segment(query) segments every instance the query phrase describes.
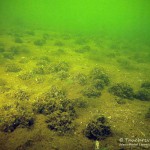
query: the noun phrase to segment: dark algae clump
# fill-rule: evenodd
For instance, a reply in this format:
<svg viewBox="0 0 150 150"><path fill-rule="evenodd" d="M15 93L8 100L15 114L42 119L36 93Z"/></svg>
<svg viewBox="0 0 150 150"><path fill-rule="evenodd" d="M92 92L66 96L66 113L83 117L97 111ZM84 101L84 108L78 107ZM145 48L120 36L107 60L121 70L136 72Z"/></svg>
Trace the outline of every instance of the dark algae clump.
<svg viewBox="0 0 150 150"><path fill-rule="evenodd" d="M85 53L90 51L91 50L90 46L86 46L82 47L78 49L75 50L75 52L80 53Z"/></svg>
<svg viewBox="0 0 150 150"><path fill-rule="evenodd" d="M105 117L98 117L97 119L93 120L90 121L84 131L84 135L88 138L92 140L103 140L108 137L112 134L112 132L110 128L111 127L106 124L106 120Z"/></svg>
<svg viewBox="0 0 150 150"><path fill-rule="evenodd" d="M98 80L99 80L99 83L101 80L101 84L103 81L103 83L106 87L106 85L109 85L110 81L109 77L108 76L103 69L97 67L93 69L92 69L90 73L90 76L93 81Z"/></svg>
<svg viewBox="0 0 150 150"><path fill-rule="evenodd" d="M150 108L149 108L145 116L145 118L150 120Z"/></svg>
<svg viewBox="0 0 150 150"><path fill-rule="evenodd" d="M75 109L73 105L73 101L72 103L71 100L69 100L64 98L64 99L57 101L51 100L39 101L34 104L34 110L39 113L41 113L47 116L46 122L49 129L52 130L56 131L61 135L72 132L75 128L75 126L73 122L76 117L77 117Z"/></svg>
<svg viewBox="0 0 150 150"><path fill-rule="evenodd" d="M93 69L92 69L88 75L86 75L82 73L77 74L74 78L76 82L85 87L81 92L83 95L89 98L95 98L100 96L101 95L101 91L107 86L108 86L110 82L110 79L106 72L102 69L97 67Z"/></svg>
<svg viewBox="0 0 150 150"><path fill-rule="evenodd" d="M42 46L46 44L46 40L44 39L39 39L35 41L34 40L34 45L38 46Z"/></svg>
<svg viewBox="0 0 150 150"><path fill-rule="evenodd" d="M42 67L37 67L33 69L33 73L41 75L45 74L45 67L41 66Z"/></svg>
<svg viewBox="0 0 150 150"><path fill-rule="evenodd" d="M19 90L15 92L14 93L13 97L18 100L29 100L30 95L25 91L20 89L21 90Z"/></svg>
<svg viewBox="0 0 150 150"><path fill-rule="evenodd" d="M133 99L134 95L134 92L132 87L126 83L118 83L109 88L109 92L112 93L112 94L122 98L131 99Z"/></svg>
<svg viewBox="0 0 150 150"><path fill-rule="evenodd" d="M21 38L17 37L16 37L14 41L17 43L23 43L23 40Z"/></svg>
<svg viewBox="0 0 150 150"><path fill-rule="evenodd" d="M68 71L70 67L68 63L64 61L60 62L54 65L53 71L56 72L64 71Z"/></svg>
<svg viewBox="0 0 150 150"><path fill-rule="evenodd" d="M150 82L148 81L143 83L142 82L141 88L150 89Z"/></svg>
<svg viewBox="0 0 150 150"><path fill-rule="evenodd" d="M4 86L8 83L7 82L5 79L1 78L0 79L0 86Z"/></svg>
<svg viewBox="0 0 150 150"><path fill-rule="evenodd" d="M148 82L144 82L143 84L142 82L141 88L136 92L135 93L133 89L129 84L125 83L118 83L113 86L109 88L109 92L113 94L114 95L118 96L118 97L127 99L131 99L135 98L143 101L149 101L150 99L150 95L149 84Z"/></svg>
<svg viewBox="0 0 150 150"><path fill-rule="evenodd" d="M136 93L135 97L140 100L145 101L150 101L150 89L147 89L143 88L141 89Z"/></svg>
<svg viewBox="0 0 150 150"><path fill-rule="evenodd" d="M82 91L83 95L88 97L89 98L95 97L93 98L95 98L100 96L101 94L101 92L97 90L92 87L90 87L86 88L86 89Z"/></svg>
<svg viewBox="0 0 150 150"><path fill-rule="evenodd" d="M62 80L64 80L69 77L69 76L68 72L64 71L60 71L59 73L58 71L58 77Z"/></svg>
<svg viewBox="0 0 150 150"><path fill-rule="evenodd" d="M34 119L35 121L34 115L32 111L26 108L28 107L25 106L17 105L14 107L3 107L2 109L4 114L3 115L2 117L1 115L0 122L0 127L1 131L8 132L12 132L18 127L28 128L34 124ZM7 108L9 111L9 113L6 113Z"/></svg>
<svg viewBox="0 0 150 150"><path fill-rule="evenodd" d="M60 41L56 41L54 44L54 45L59 47L64 46L64 43Z"/></svg>
<svg viewBox="0 0 150 150"><path fill-rule="evenodd" d="M81 85L86 85L87 83L87 79L88 79L86 75L82 73L78 73L75 77L75 80Z"/></svg>
<svg viewBox="0 0 150 150"><path fill-rule="evenodd" d="M23 73L17 76L22 80L28 80L33 78L34 76L35 75L31 72L25 72L27 73Z"/></svg>
<svg viewBox="0 0 150 150"><path fill-rule="evenodd" d="M51 130L57 131L60 135L62 135L68 132L72 132L73 131L75 127L73 123L74 118L72 118L70 114L67 112L55 111L55 112L48 116L48 118L46 122L48 123L48 128Z"/></svg>
<svg viewBox="0 0 150 150"><path fill-rule="evenodd" d="M141 88L135 93L135 98L136 98L143 101L150 101L150 82L146 81L148 82L144 82L141 84Z"/></svg>
<svg viewBox="0 0 150 150"><path fill-rule="evenodd" d="M17 64L13 63L9 63L11 64L7 64L6 67L5 65L6 69L5 68L6 72L15 72L13 73L17 72L20 72L22 70L21 67L20 68Z"/></svg>
<svg viewBox="0 0 150 150"><path fill-rule="evenodd" d="M104 81L100 79L95 79L93 83L93 85L96 89L100 90L104 89L105 85Z"/></svg>

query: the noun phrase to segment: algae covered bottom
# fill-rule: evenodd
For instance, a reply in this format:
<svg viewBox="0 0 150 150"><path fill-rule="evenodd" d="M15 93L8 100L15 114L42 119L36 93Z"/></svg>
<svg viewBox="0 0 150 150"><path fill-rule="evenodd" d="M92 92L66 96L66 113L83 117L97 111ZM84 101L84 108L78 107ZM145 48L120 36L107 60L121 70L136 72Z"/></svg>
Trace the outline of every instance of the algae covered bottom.
<svg viewBox="0 0 150 150"><path fill-rule="evenodd" d="M61 33L39 30L32 30L32 34L27 30L16 31L15 29L11 31L7 29L2 31L1 38L1 57L0 98L1 116L0 120L1 134L0 143L1 149L69 149L94 149L94 140L100 140L100 148L110 149L117 149L121 148L119 141L120 138L149 138L149 107L150 93L149 88L150 84L149 75L149 60L145 60L149 54L149 46L134 41L114 40L103 37L94 37L72 34ZM143 50L141 54L140 50L135 52L130 50L138 47L139 43ZM13 40L19 36L21 43ZM101 41L99 46L97 41ZM140 57L136 57L138 54Z"/></svg>
<svg viewBox="0 0 150 150"><path fill-rule="evenodd" d="M0 2L0 150L96 150L139 150L150 149L150 62L150 24L149 20L150 12L149 8L150 2L141 0L91 0L21 0L6 0Z"/></svg>

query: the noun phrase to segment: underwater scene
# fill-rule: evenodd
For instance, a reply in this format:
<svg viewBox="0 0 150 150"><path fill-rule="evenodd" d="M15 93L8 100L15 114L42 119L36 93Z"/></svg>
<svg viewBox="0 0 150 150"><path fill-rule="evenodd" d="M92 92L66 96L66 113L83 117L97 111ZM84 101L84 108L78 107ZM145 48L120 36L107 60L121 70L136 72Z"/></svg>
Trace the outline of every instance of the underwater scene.
<svg viewBox="0 0 150 150"><path fill-rule="evenodd" d="M0 150L141 150L150 149L150 8L150 0L47 0L6 0L0 2Z"/></svg>

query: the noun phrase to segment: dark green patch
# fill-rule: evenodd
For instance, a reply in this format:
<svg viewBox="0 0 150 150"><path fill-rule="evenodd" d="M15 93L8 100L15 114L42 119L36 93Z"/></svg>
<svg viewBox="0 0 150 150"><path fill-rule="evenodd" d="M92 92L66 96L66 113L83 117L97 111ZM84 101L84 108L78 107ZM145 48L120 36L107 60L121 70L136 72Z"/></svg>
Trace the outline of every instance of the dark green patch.
<svg viewBox="0 0 150 150"><path fill-rule="evenodd" d="M12 113L7 112L6 113L4 109L2 112L4 113L3 116L0 117L0 127L1 131L8 132L12 132L18 127L24 127L22 128L26 127L28 128L34 124L34 115L32 111L28 111L28 109L26 107L18 105L16 105L15 108L10 108L9 107L9 111ZM15 112L14 110L15 109Z"/></svg>
<svg viewBox="0 0 150 150"><path fill-rule="evenodd" d="M88 79L86 75L82 73L80 73L76 75L75 78L75 82L76 80L78 84L79 83L81 85L86 85L87 83L87 79Z"/></svg>
<svg viewBox="0 0 150 150"><path fill-rule="evenodd" d="M100 96L101 94L102 93L98 90L92 87L91 87L84 89L82 92L83 95L88 97L89 98L95 97L93 98L95 98Z"/></svg>
<svg viewBox="0 0 150 150"><path fill-rule="evenodd" d="M143 101L150 101L150 89L141 88L135 95L135 98L139 99Z"/></svg>
<svg viewBox="0 0 150 150"><path fill-rule="evenodd" d="M18 100L29 100L30 96L26 91L22 90L19 90L15 92L13 97Z"/></svg>
<svg viewBox="0 0 150 150"><path fill-rule="evenodd" d="M23 43L23 40L21 38L17 37L16 37L14 41L16 42L14 43Z"/></svg>
<svg viewBox="0 0 150 150"><path fill-rule="evenodd" d="M114 85L110 88L109 87L109 92L112 93L112 94L122 98L133 99L134 95L134 92L132 87L126 83L118 83Z"/></svg>
<svg viewBox="0 0 150 150"><path fill-rule="evenodd" d="M101 79L101 83L102 85L102 81L104 85L109 85L110 81L109 77L108 76L105 72L104 70L103 72L103 69L97 67L93 69L92 69L90 73L90 77L93 81L98 79L100 81Z"/></svg>
<svg viewBox="0 0 150 150"><path fill-rule="evenodd" d="M112 134L112 132L110 128L110 126L107 126L105 117L99 117L95 120L93 120L89 122L84 132L84 135L88 138L92 140L102 140L108 137Z"/></svg>
<svg viewBox="0 0 150 150"><path fill-rule="evenodd" d="M147 82L142 83L141 88L150 89L150 82L149 81L145 81Z"/></svg>
<svg viewBox="0 0 150 150"><path fill-rule="evenodd" d="M42 46L46 44L46 41L43 39L39 39L35 41L34 40L34 45L38 46Z"/></svg>
<svg viewBox="0 0 150 150"><path fill-rule="evenodd" d="M27 73L20 74L18 77L23 80L28 80L34 77L33 73L31 72L25 72Z"/></svg>
<svg viewBox="0 0 150 150"><path fill-rule="evenodd" d="M16 64L11 63L13 64L8 64L5 66L6 70L5 68L6 72L20 72L22 69Z"/></svg>
<svg viewBox="0 0 150 150"><path fill-rule="evenodd" d="M145 116L146 119L150 119L150 108L149 108Z"/></svg>
<svg viewBox="0 0 150 150"><path fill-rule="evenodd" d="M60 41L56 41L54 44L56 46L60 46L58 47L64 46L64 43Z"/></svg>

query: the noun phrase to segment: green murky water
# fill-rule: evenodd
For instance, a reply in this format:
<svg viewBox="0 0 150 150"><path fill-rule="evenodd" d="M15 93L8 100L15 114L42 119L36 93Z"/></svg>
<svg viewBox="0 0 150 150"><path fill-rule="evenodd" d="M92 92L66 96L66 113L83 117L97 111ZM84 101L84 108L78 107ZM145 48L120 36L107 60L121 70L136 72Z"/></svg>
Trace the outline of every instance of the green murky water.
<svg viewBox="0 0 150 150"><path fill-rule="evenodd" d="M92 0L33 0L6 0L0 2L0 103L0 150L87 150L104 149L108 150L135 149L149 149L149 140L143 142L143 139L150 139L150 76L150 20L150 2L147 0ZM133 140L135 145L128 145L133 144Z"/></svg>

